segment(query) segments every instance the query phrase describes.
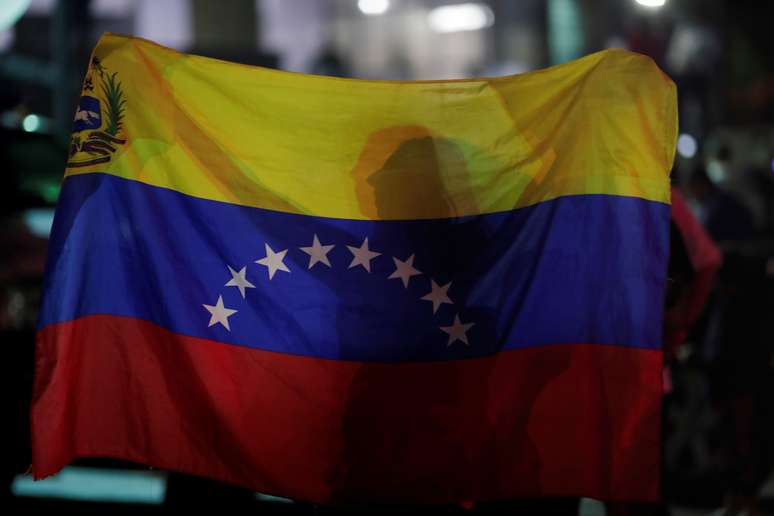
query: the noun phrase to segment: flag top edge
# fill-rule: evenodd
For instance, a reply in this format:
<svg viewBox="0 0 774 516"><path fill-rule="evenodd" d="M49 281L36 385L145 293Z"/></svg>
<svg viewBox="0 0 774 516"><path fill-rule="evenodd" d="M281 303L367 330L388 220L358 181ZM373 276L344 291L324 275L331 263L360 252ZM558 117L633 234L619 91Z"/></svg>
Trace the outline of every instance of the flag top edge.
<svg viewBox="0 0 774 516"><path fill-rule="evenodd" d="M571 62L518 75L446 80L414 81L348 79L282 71L180 53L147 40L106 33L93 51L117 81L126 91L126 115L116 152L98 163L68 163L66 175L102 172L208 199L293 213L364 220L390 220L443 218L506 211L569 195L604 194L636 197L669 203L669 175L676 142L676 91L673 82L646 56L611 48ZM393 202L419 189L432 193L432 202ZM382 186L373 184L372 179L387 170L393 177Z"/></svg>

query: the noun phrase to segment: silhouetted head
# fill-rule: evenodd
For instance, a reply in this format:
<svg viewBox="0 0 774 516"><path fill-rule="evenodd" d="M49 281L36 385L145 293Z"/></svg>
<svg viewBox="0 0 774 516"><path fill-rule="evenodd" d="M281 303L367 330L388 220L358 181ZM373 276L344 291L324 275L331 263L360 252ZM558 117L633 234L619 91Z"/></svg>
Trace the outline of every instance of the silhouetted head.
<svg viewBox="0 0 774 516"><path fill-rule="evenodd" d="M473 201L464 154L453 141L434 135L427 129L417 126L398 126L379 131L370 136L360 156L353 173L361 209L369 218L388 219L421 219L453 217L466 212Z"/></svg>

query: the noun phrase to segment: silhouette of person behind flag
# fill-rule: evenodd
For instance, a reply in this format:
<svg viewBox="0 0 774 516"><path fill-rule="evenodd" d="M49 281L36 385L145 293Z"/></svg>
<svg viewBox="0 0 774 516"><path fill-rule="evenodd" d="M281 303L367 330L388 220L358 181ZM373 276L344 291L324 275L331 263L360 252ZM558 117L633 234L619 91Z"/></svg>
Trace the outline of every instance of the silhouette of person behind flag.
<svg viewBox="0 0 774 516"><path fill-rule="evenodd" d="M389 127L370 136L352 173L364 215L370 219L408 222L399 229L416 255L415 267L424 273L411 281L424 281L429 291L431 278L453 283L450 293L455 306L433 315L427 306L428 326L435 329L437 340L430 331L416 345L445 348L427 361L366 362L360 365L351 382L343 421L344 461L334 478L334 499L347 503L369 503L369 493L379 493L396 501L457 501L504 498L502 493L514 493L513 477L519 477L518 490L528 493L539 492L540 459L527 431L532 407L545 384L527 381L512 408L490 403L490 378L497 363L494 354L508 344L495 333L495 314L491 307L466 306L465 286L454 291L455 280L474 268L489 237L483 216L478 215L468 167L462 145L419 126ZM468 346L459 341L452 342L440 327L451 323L451 313L475 324L467 331ZM565 370L570 358L559 353L546 363L534 364L548 380ZM376 225L371 241L374 248L396 238L390 222ZM348 332L341 319L338 332Z"/></svg>

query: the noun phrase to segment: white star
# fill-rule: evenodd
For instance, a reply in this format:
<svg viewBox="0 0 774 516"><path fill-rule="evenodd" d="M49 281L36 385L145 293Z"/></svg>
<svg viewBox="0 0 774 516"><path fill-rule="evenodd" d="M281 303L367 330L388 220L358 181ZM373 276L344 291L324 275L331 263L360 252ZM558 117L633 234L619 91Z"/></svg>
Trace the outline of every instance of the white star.
<svg viewBox="0 0 774 516"><path fill-rule="evenodd" d="M311 247L300 247L301 250L309 255L310 259L308 269L311 269L316 263L321 262L331 268L331 265L327 256L328 252L336 246L332 245L321 245L316 234L314 234L313 243Z"/></svg>
<svg viewBox="0 0 774 516"><path fill-rule="evenodd" d="M225 327L230 332L229 320L227 319L232 315L238 311L236 310L230 309L224 306L222 296L219 296L215 306L203 304L202 306L210 312L211 316L208 326L209 327L219 323Z"/></svg>
<svg viewBox="0 0 774 516"><path fill-rule="evenodd" d="M393 258L396 268L396 269L387 279L393 279L400 278L407 289L410 278L413 276L422 274L421 272L413 267L414 255L413 253L406 261L402 261L394 257Z"/></svg>
<svg viewBox="0 0 774 516"><path fill-rule="evenodd" d="M435 314L440 305L445 303L448 304L453 304L447 293L451 285L451 282L443 286L439 286L435 281L431 280L431 292L420 299L433 302L433 313Z"/></svg>
<svg viewBox="0 0 774 516"><path fill-rule="evenodd" d="M265 248L267 256L259 260L256 260L255 263L266 266L268 269L269 279L271 280L278 269L289 273L290 271L284 263L283 261L288 249L275 253L268 244L265 244Z"/></svg>
<svg viewBox="0 0 774 516"><path fill-rule="evenodd" d="M382 253L372 252L368 247L368 238L366 238L360 248L352 246L347 246L353 255L353 259L348 268L352 268L358 265L362 265L369 273L371 271L370 266L370 261Z"/></svg>
<svg viewBox="0 0 774 516"><path fill-rule="evenodd" d="M234 286L238 288L244 300L245 297L245 288L255 288L255 286L246 279L246 267L243 267L238 273L228 265L227 266L232 276L231 280L224 285L227 286Z"/></svg>
<svg viewBox="0 0 774 516"><path fill-rule="evenodd" d="M454 323L450 326L439 328L450 336L447 344L447 348L457 340L462 341L465 345L470 346L465 332L475 325L475 323L462 324L459 318L459 315L455 315Z"/></svg>

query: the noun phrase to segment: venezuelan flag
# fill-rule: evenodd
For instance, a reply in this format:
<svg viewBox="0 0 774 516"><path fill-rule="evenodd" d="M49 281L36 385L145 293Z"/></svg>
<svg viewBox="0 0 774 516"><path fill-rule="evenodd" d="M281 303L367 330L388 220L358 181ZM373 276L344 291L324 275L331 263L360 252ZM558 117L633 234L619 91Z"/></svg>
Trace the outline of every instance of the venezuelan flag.
<svg viewBox="0 0 774 516"><path fill-rule="evenodd" d="M553 495L644 501L659 496L662 309L669 238L669 182L676 132L675 86L646 56L610 49L558 67L517 76L450 81L366 81L301 75L185 55L140 39L105 35L94 51L75 119L68 163L51 239L37 342L33 418L34 477L53 475L75 457L108 456L219 479L265 492L307 501L439 502Z"/></svg>

